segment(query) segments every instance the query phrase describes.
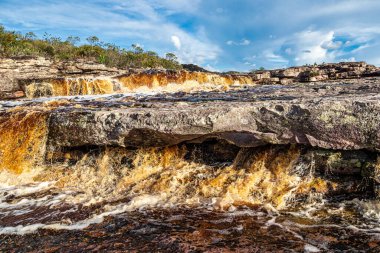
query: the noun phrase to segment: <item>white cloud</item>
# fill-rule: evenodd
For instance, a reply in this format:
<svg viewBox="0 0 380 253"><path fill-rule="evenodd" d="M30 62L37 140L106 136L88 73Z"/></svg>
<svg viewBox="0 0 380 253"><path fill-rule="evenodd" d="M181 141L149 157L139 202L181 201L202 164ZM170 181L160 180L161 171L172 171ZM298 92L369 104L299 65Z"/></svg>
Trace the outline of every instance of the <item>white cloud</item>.
<svg viewBox="0 0 380 253"><path fill-rule="evenodd" d="M342 45L343 43L340 41L335 41L335 42L332 40L328 40L330 41L326 41L320 46L325 49L330 49L334 50L335 49L339 49Z"/></svg>
<svg viewBox="0 0 380 253"><path fill-rule="evenodd" d="M246 65L252 68L255 68L257 65L255 63L249 62L244 62L244 65Z"/></svg>
<svg viewBox="0 0 380 253"><path fill-rule="evenodd" d="M177 48L175 49L180 50L181 48L181 41L179 37L175 35L172 35L171 38L173 45Z"/></svg>
<svg viewBox="0 0 380 253"><path fill-rule="evenodd" d="M287 48L283 51L288 55L292 55L294 58L294 62L298 65L308 64L316 62L318 63L336 60L335 59L334 51L330 51L342 47L342 42L334 42L334 32L332 31L327 32L319 31L307 30L294 34L293 37L289 40L285 42Z"/></svg>
<svg viewBox="0 0 380 253"><path fill-rule="evenodd" d="M181 62L200 64L202 64L207 61L211 60L215 60L221 52L220 48L218 46L207 42L201 41L197 38L195 38L186 33L182 32L183 33L177 33L179 38L181 38L181 48L175 52Z"/></svg>
<svg viewBox="0 0 380 253"><path fill-rule="evenodd" d="M167 13L167 14L178 13L192 13L197 11L200 3L201 3L201 0L190 0L192 1L186 0L144 0L156 8L164 9Z"/></svg>
<svg viewBox="0 0 380 253"><path fill-rule="evenodd" d="M356 60L356 58L355 57L352 57L348 58L343 58L339 60L342 62L355 62Z"/></svg>
<svg viewBox="0 0 380 253"><path fill-rule="evenodd" d="M289 61L281 56L276 54L273 51L267 50L264 53L264 57L267 61L277 63L282 63L287 64Z"/></svg>
<svg viewBox="0 0 380 253"><path fill-rule="evenodd" d="M123 1L119 0L103 1L80 1L68 0L64 2L53 1L30 0L30 4L18 3L0 3L0 23L7 23L17 27L26 28L33 31L64 31L69 35L78 34L84 37L91 35L97 35L100 39L118 44L127 47L133 43L145 44L146 50L153 50L163 55L174 45L177 51L176 53L180 61L199 64L217 58L221 51L218 46L210 42L207 37L207 32L201 35L184 30L174 22L168 19L162 13L166 11L175 12L182 12L195 11L200 1L170 0L159 1L155 0L133 0Z"/></svg>
<svg viewBox="0 0 380 253"><path fill-rule="evenodd" d="M232 46L230 45L239 46L247 46L251 44L251 41L246 39L242 39L242 40L237 42L232 40L227 41L226 44Z"/></svg>

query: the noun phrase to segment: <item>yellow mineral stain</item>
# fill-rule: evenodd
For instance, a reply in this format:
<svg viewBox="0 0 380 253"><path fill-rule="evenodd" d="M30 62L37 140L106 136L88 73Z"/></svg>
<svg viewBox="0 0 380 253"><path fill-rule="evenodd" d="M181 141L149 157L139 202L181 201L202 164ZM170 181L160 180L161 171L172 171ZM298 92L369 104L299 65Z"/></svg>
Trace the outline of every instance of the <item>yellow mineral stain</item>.
<svg viewBox="0 0 380 253"><path fill-rule="evenodd" d="M38 163L43 161L47 135L47 114L43 111L26 111L18 108L8 113L0 114L0 171L6 170L10 172L19 174L24 171L31 170Z"/></svg>
<svg viewBox="0 0 380 253"><path fill-rule="evenodd" d="M313 192L318 193L327 193L329 190L329 185L334 189L337 187L336 183L334 183L328 182L328 181L318 177L316 178L314 178L307 183L303 184L301 188L300 186L297 191L297 193L301 193L305 194L310 192L310 190L313 190Z"/></svg>

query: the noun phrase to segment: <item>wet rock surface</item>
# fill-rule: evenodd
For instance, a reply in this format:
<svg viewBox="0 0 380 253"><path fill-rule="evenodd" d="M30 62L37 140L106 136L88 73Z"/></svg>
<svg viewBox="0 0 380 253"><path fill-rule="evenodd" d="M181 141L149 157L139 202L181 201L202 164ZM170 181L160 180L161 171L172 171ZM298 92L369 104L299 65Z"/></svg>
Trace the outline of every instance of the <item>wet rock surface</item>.
<svg viewBox="0 0 380 253"><path fill-rule="evenodd" d="M49 135L48 143L54 147L99 146L111 145L124 147L159 146L174 145L183 142L200 142L212 138L222 139L239 147L253 147L268 144L300 144L329 149L354 150L362 149L375 150L380 149L380 138L378 130L380 126L380 105L379 101L380 79L366 79L361 81L341 82L332 84L318 83L311 85L273 86L262 86L225 92L167 93L152 95L120 95L85 97L73 97L58 99L39 99L0 103L0 113L3 119L12 114L13 109L32 111L39 107L47 111Z"/></svg>
<svg viewBox="0 0 380 253"><path fill-rule="evenodd" d="M0 250L7 252L15 251L20 252L93 252L105 251L110 252L149 252L153 250L159 252L277 252L313 252L308 250L313 249L322 252L378 252L380 248L380 242L378 238L370 236L362 231L357 231L351 226L345 226L343 221L336 220L332 217L316 224L309 218L297 218L290 215L267 217L260 211L255 214L250 210L242 210L236 213L230 212L214 212L198 209L180 209L178 210L148 210L126 214L119 217L108 217L103 223L95 225L81 231L59 231L41 230L37 233L26 236L14 235L0 235ZM338 223L339 225L334 225L330 223Z"/></svg>
<svg viewBox="0 0 380 253"><path fill-rule="evenodd" d="M376 150L380 148L379 123L380 106L378 93L380 86L376 83L369 85L359 83L342 84L332 86L325 85L281 87L269 86L231 92L221 93L170 94L138 97L130 97L126 96L79 101L70 101L69 106L59 107L49 112L49 144L64 147L94 145L112 145L125 147L154 146L164 146L173 145L183 142L199 142L211 138L221 139L240 147L253 147L268 144L300 144L329 149L354 150L361 149Z"/></svg>

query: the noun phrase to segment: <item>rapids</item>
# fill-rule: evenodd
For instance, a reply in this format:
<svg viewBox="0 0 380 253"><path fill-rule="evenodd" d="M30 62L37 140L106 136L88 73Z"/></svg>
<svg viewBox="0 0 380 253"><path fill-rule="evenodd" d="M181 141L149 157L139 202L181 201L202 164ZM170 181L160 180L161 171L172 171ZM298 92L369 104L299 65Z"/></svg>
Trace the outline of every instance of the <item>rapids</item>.
<svg viewBox="0 0 380 253"><path fill-rule="evenodd" d="M27 98L85 95L118 94L131 92L135 93L148 92L191 92L200 91L227 90L232 88L248 86L256 85L252 77L241 75L223 75L208 73L180 71L176 73L169 74L165 72L149 73L136 73L114 77L78 78L63 78L40 81L33 81L23 85L25 92Z"/></svg>
<svg viewBox="0 0 380 253"><path fill-rule="evenodd" d="M302 149L296 146L268 147L257 149L245 149L238 151L233 160L206 162L200 155L201 149L182 145L165 148L150 148L130 149L110 147L79 150L64 150L47 154L48 163L35 162L32 169L25 167L0 171L0 249L7 250L16 245L31 244L34 249L38 248L37 241L47 249L62 245L68 250L74 250L73 246L64 242L79 239L82 250L91 250L93 242L101 249L147 250L147 247L160 247L163 251L212 250L221 247L226 249L247 251L276 250L315 252L331 250L377 249L380 242L380 203L376 200L363 200L338 197L329 198L325 195L335 184L314 175L312 166L302 160ZM57 239L55 243L49 240L52 236Z"/></svg>
<svg viewBox="0 0 380 253"><path fill-rule="evenodd" d="M182 143L171 147L153 148L132 148L105 146L62 147L55 149L48 146L48 111L60 106L81 106L68 99L41 99L2 103L6 109L0 113L0 251L55 251L74 252L78 250L89 251L146 251L155 247L158 251L227 251L260 252L266 251L303 252L345 251L379 252L380 248L380 203L375 197L371 175L367 175L362 171L355 171L348 175L337 173L337 168L364 163L375 163L378 169L377 153L366 151L353 152L324 150L296 145L270 145L254 148L240 148L221 140L206 140L201 143ZM73 100L109 99L109 97L96 96L79 98ZM365 158L360 161L362 152Z"/></svg>

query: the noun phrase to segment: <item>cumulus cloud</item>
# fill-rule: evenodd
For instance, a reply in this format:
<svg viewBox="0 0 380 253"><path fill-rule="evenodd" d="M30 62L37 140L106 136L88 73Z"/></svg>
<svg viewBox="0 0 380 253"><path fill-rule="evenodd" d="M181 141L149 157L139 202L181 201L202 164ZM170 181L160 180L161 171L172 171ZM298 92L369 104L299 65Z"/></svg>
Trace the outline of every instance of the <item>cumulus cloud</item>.
<svg viewBox="0 0 380 253"><path fill-rule="evenodd" d="M342 41L338 41L328 40L330 41L325 41L321 46L322 48L327 49L333 49L331 50L339 49L342 45L343 44Z"/></svg>
<svg viewBox="0 0 380 253"><path fill-rule="evenodd" d="M212 72L220 72L220 70L216 68L215 67L210 65L211 64L208 64L204 66L205 69Z"/></svg>
<svg viewBox="0 0 380 253"><path fill-rule="evenodd" d="M327 32L311 30L307 30L295 34L288 40L284 43L282 53L287 56L291 58L297 65L308 64L316 62L317 63L331 61L335 60L334 49L339 49L343 42L338 41L334 41L334 31L329 31Z"/></svg>
<svg viewBox="0 0 380 253"><path fill-rule="evenodd" d="M380 32L371 31L371 32L349 28L340 28L340 30L334 31L317 30L309 29L299 32L294 33L278 43L272 50L273 54L289 60L290 65L299 65L316 63L329 62L350 61L354 59L367 60L365 59L360 59L359 55L363 55L362 52L376 45L375 40L380 34ZM269 54L267 57L268 61L276 62L278 57Z"/></svg>
<svg viewBox="0 0 380 253"><path fill-rule="evenodd" d="M176 54L181 62L191 63L198 64L202 64L206 62L206 61L215 60L221 52L220 48L216 45L209 43L201 41L185 33L183 33L177 37L181 38L181 45L180 49L177 48Z"/></svg>
<svg viewBox="0 0 380 253"><path fill-rule="evenodd" d="M171 38L173 44L176 48L178 50L182 49L181 48L181 41L178 36L172 35Z"/></svg>

